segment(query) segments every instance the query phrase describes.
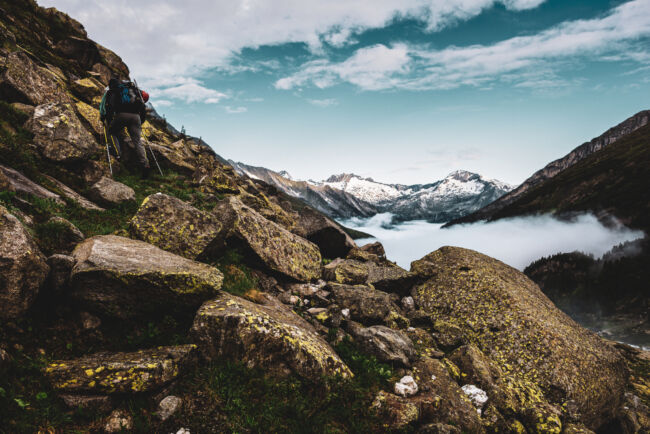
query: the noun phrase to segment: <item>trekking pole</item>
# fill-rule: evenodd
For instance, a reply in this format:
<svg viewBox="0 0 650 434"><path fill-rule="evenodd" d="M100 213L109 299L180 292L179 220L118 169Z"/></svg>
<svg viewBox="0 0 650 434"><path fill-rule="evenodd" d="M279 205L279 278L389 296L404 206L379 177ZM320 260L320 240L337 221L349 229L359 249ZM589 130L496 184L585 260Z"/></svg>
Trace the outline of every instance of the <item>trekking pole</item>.
<svg viewBox="0 0 650 434"><path fill-rule="evenodd" d="M106 130L104 123L102 123L104 132L106 149L107 153L107 157L109 165L109 168L111 176L113 176L112 166L109 148Z"/></svg>
<svg viewBox="0 0 650 434"><path fill-rule="evenodd" d="M162 177L163 175L164 177L163 173L151 146L147 139L141 139L144 140L147 144L156 164L157 167Z"/></svg>

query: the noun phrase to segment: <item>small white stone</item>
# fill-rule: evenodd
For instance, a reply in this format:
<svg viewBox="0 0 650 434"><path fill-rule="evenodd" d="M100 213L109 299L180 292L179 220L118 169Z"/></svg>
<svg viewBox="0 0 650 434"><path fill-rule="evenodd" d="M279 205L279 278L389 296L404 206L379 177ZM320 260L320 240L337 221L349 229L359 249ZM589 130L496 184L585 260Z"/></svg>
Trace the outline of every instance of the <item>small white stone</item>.
<svg viewBox="0 0 650 434"><path fill-rule="evenodd" d="M350 315L350 309L348 308L346 308L341 310L341 313L344 318L348 319Z"/></svg>
<svg viewBox="0 0 650 434"><path fill-rule="evenodd" d="M476 407L480 414L482 407L484 406L488 399L487 393L481 389L474 385L464 385L461 389L468 397L473 405Z"/></svg>
<svg viewBox="0 0 650 434"><path fill-rule="evenodd" d="M122 410L114 410L108 418L107 422L104 428L105 431L109 433L119 432L123 430L129 431L128 430L132 429L133 421L132 417L129 414Z"/></svg>
<svg viewBox="0 0 650 434"><path fill-rule="evenodd" d="M405 310L413 310L415 307L414 301L413 297L409 296L405 296L407 297L402 298L401 302L402 306Z"/></svg>
<svg viewBox="0 0 650 434"><path fill-rule="evenodd" d="M409 332L415 332L416 329L413 327L408 327L407 330Z"/></svg>
<svg viewBox="0 0 650 434"><path fill-rule="evenodd" d="M177 432L176 434L191 434L189 429L184 428L180 428Z"/></svg>
<svg viewBox="0 0 650 434"><path fill-rule="evenodd" d="M415 395L418 391L418 386L414 380L412 376L405 376L397 383L395 383L394 390L396 394L406 397Z"/></svg>
<svg viewBox="0 0 650 434"><path fill-rule="evenodd" d="M161 400L158 406L158 410L157 414L160 419L164 421L174 414L175 412L179 410L182 404L182 399L176 396L170 395Z"/></svg>

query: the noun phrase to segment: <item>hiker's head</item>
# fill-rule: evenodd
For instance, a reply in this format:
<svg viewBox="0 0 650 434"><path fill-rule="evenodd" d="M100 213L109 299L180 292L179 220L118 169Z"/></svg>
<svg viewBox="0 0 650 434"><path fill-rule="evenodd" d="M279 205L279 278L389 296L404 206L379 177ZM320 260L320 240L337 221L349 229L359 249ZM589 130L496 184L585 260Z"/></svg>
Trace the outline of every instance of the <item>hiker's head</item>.
<svg viewBox="0 0 650 434"><path fill-rule="evenodd" d="M119 79L115 77L114 77L110 79L108 84L109 88L110 89L114 89L118 87L120 83Z"/></svg>

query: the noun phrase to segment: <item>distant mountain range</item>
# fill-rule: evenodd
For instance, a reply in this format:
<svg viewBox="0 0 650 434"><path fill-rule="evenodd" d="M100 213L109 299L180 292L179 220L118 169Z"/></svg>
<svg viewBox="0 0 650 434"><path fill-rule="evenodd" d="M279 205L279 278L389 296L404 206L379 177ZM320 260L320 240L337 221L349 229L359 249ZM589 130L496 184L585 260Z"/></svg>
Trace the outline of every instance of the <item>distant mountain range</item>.
<svg viewBox="0 0 650 434"><path fill-rule="evenodd" d="M465 171L456 171L441 180L428 184L407 185L397 184L387 184L353 174L334 175L323 181L303 181L295 180L285 171L277 172L261 167L252 166L230 160L229 163L241 174L264 181L276 187L287 194L300 199L322 212L334 218L368 217L380 213L389 212L394 214L396 220L401 221L424 219L432 222L443 223L475 211L499 198L504 194L512 190L512 186L496 180L488 180L477 174Z"/></svg>

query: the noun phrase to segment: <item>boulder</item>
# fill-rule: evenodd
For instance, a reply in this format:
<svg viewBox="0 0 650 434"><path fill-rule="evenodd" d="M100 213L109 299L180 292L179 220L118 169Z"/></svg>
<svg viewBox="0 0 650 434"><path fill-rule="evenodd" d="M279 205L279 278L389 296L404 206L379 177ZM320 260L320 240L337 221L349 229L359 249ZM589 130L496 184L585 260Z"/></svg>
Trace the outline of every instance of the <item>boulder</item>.
<svg viewBox="0 0 650 434"><path fill-rule="evenodd" d="M316 244L319 248L323 257L328 258L335 258L344 257L350 250L356 246L351 237L336 223L317 211L309 207L305 207L299 211L299 217L296 224L292 232Z"/></svg>
<svg viewBox="0 0 650 434"><path fill-rule="evenodd" d="M129 70L127 66L117 54L101 45L96 44L100 54L102 57L106 65L121 78L124 79L128 78L130 75Z"/></svg>
<svg viewBox="0 0 650 434"><path fill-rule="evenodd" d="M133 417L128 412L124 410L119 409L113 411L106 420L106 424L104 426L104 432L109 433L119 433L126 432L130 431L133 427Z"/></svg>
<svg viewBox="0 0 650 434"><path fill-rule="evenodd" d="M21 173L11 168L1 165L0 166L0 174L4 177L5 181L9 186L7 190L37 197L43 199L53 200L57 205L65 205L65 203L58 194L54 193L35 183L26 177Z"/></svg>
<svg viewBox="0 0 650 434"><path fill-rule="evenodd" d="M192 177L195 184L198 185L200 191L204 193L215 194L239 194L240 190L237 181L237 175L232 167L224 165L212 158L203 156L197 160L196 166L197 168Z"/></svg>
<svg viewBox="0 0 650 434"><path fill-rule="evenodd" d="M0 74L0 99L11 102L20 102L32 105L38 105L48 103L65 102L69 101L64 86L56 75L48 69L38 65L29 55L21 51L17 51L9 54L4 61L3 70Z"/></svg>
<svg viewBox="0 0 650 434"><path fill-rule="evenodd" d="M2 170L0 170L0 191L16 192L15 188L12 184L11 180L6 176Z"/></svg>
<svg viewBox="0 0 650 434"><path fill-rule="evenodd" d="M160 249L150 244L117 236L108 235L89 238L76 247L72 255L76 261L71 276L71 297L92 311L121 318L135 317L142 313L155 313L195 308L202 302L216 294L223 281L223 274L216 268L178 256Z"/></svg>
<svg viewBox="0 0 650 434"><path fill-rule="evenodd" d="M399 315L400 311L396 304L393 302L389 294L364 286L359 285L353 286L333 283L329 283L326 288L331 292L331 297L334 303L345 309L349 309L351 319L366 324L378 324L395 315Z"/></svg>
<svg viewBox="0 0 650 434"><path fill-rule="evenodd" d="M34 135L34 143L44 157L58 163L66 163L86 159L93 153L100 149L95 139L86 129L79 120L71 104L62 102L58 103L49 103L37 106L31 119L27 122L26 126Z"/></svg>
<svg viewBox="0 0 650 434"><path fill-rule="evenodd" d="M217 218L210 214L199 210L177 198L160 193L156 193L144 199L139 209L132 219L129 227L130 233L133 237L157 246L162 249L194 260L201 255L205 249L216 237L222 227Z"/></svg>
<svg viewBox="0 0 650 434"><path fill-rule="evenodd" d="M135 202L136 199L135 192L132 188L127 186L108 177L104 176L91 186L88 193L91 199L106 206L114 206L129 202Z"/></svg>
<svg viewBox="0 0 650 434"><path fill-rule="evenodd" d="M159 162L165 167L166 166L177 172L192 175L196 170L195 156L190 151L186 145L184 140L180 140L165 146L155 143L149 143L151 149L157 153Z"/></svg>
<svg viewBox="0 0 650 434"><path fill-rule="evenodd" d="M81 120L85 121L90 127L93 134L95 134L95 137L100 137L100 141L105 144L104 130L104 126L102 122L100 117L99 110L92 106L82 101L75 101L75 108Z"/></svg>
<svg viewBox="0 0 650 434"><path fill-rule="evenodd" d="M100 211L106 211L76 192L66 185L54 178L47 175L43 174L43 176L56 186L59 191L67 198L75 202L82 208L87 210Z"/></svg>
<svg viewBox="0 0 650 434"><path fill-rule="evenodd" d="M88 102L91 102L93 98L97 97L97 96L101 97L103 93L103 89L97 85L97 83L92 79L86 78L76 80L71 83L71 88L73 92L81 98Z"/></svg>
<svg viewBox="0 0 650 434"><path fill-rule="evenodd" d="M413 401L419 400L428 400L424 402L434 402L436 405L427 405L422 408L422 418L425 423L442 421L460 428L462 432L477 433L483 433L484 431L476 409L452 377L444 363L438 360L423 356L412 366L413 377L418 386L419 391L417 395L409 399Z"/></svg>
<svg viewBox="0 0 650 434"><path fill-rule="evenodd" d="M354 248L349 251L346 259L342 260L334 261L328 265L333 268L334 275L330 272L330 276L335 276L337 272L341 275L340 279L359 280L365 273L367 276L365 282L355 282L358 283L367 283L382 291L397 293L403 295L407 295L415 282L415 276L394 263L362 249Z"/></svg>
<svg viewBox="0 0 650 434"><path fill-rule="evenodd" d="M192 341L198 345L200 351L207 360L222 358L243 363L250 367L258 367L276 375L283 376L293 373L315 382L321 381L323 376L351 377L352 373L346 365L310 324L278 302L261 305L223 292L217 299L206 302L199 310L191 330Z"/></svg>
<svg viewBox="0 0 650 434"><path fill-rule="evenodd" d="M360 250L376 255L377 257L381 259L385 259L386 258L386 254L383 245L379 242L377 240L377 242L366 244L360 247Z"/></svg>
<svg viewBox="0 0 650 434"><path fill-rule="evenodd" d="M195 360L195 345L190 345L160 347L128 353L98 353L71 360L58 360L48 364L44 369L44 373L54 389L61 393L72 393L86 395L96 395L129 394L159 390L177 378L181 372L191 366Z"/></svg>
<svg viewBox="0 0 650 434"><path fill-rule="evenodd" d="M494 259L470 250L453 247L444 247L412 263L411 269L419 278L427 280L413 288L412 295L420 308L440 321L459 329L464 337L479 349L503 374L501 378L503 394L506 398L499 409L526 415L531 412L546 415L549 404L559 407L570 400L575 404L579 420L594 431L612 419L623 398L627 374L621 354L593 333L582 328L555 307L533 282L520 272ZM480 378L486 376L476 367L473 374ZM527 426L534 431L536 426Z"/></svg>
<svg viewBox="0 0 650 434"><path fill-rule="evenodd" d="M49 229L56 231L55 235L58 242L59 243L52 248L53 251L48 253L70 254L77 245L85 239L84 234L71 222L61 217L55 216L50 218L47 222Z"/></svg>
<svg viewBox="0 0 650 434"><path fill-rule="evenodd" d="M365 328L353 322L349 322L347 330L354 338L359 347L366 353L374 356L380 361L403 366L409 368L417 356L415 348L409 337L403 333L384 326L372 326Z"/></svg>
<svg viewBox="0 0 650 434"><path fill-rule="evenodd" d="M246 260L255 265L263 267L273 273L298 281L311 281L319 278L321 274L321 257L318 247L312 243L288 231L277 224L266 219L251 208L245 205L237 197L229 197L218 204L213 212L224 228L219 234L212 247L217 254L227 248L236 248L241 250Z"/></svg>
<svg viewBox="0 0 650 434"><path fill-rule="evenodd" d="M17 218L8 212L4 207L0 206L0 320L18 319L31 306L48 274L49 270L46 259L40 251L36 243Z"/></svg>
<svg viewBox="0 0 650 434"><path fill-rule="evenodd" d="M354 285L367 283L368 277L368 270L364 263L350 260L337 259L323 267L323 279L327 281L343 284Z"/></svg>
<svg viewBox="0 0 650 434"><path fill-rule="evenodd" d="M420 417L420 409L417 404L401 398L398 396L383 391L379 391L372 403L371 407L380 418L387 428L394 430L403 430L409 426L416 423Z"/></svg>
<svg viewBox="0 0 650 434"><path fill-rule="evenodd" d="M94 42L86 38L72 36L58 42L55 47L55 50L62 56L76 61L80 67L87 69L91 68L96 63L101 60L101 56L97 46Z"/></svg>

